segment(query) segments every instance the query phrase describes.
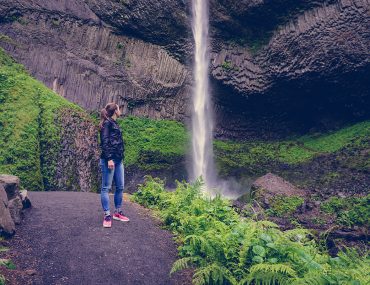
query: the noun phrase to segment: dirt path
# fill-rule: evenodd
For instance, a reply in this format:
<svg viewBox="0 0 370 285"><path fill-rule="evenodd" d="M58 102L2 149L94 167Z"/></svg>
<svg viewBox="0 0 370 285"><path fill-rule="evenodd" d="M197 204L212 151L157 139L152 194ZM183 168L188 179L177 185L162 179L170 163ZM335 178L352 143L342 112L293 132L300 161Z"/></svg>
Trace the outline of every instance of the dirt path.
<svg viewBox="0 0 370 285"><path fill-rule="evenodd" d="M11 241L11 249L9 253L17 268L24 271L34 269L37 273L28 277L32 284L93 284L154 285L191 284L189 274L177 274L170 277L169 274L172 264L177 259L177 249L170 233L161 229L156 221L148 215L148 211L133 203L125 201L123 207L126 215L132 220L128 223L114 221L111 229L102 228L102 214L99 195L91 193L69 192L33 192L29 194L33 208L27 212L23 224L17 228L17 232ZM113 197L110 197L112 206Z"/></svg>

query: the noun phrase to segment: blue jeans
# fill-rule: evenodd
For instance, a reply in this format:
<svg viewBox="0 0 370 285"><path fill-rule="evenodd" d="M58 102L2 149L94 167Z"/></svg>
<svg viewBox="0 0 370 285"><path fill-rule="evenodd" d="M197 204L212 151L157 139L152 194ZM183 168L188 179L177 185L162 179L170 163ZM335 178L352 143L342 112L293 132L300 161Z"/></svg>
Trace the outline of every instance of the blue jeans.
<svg viewBox="0 0 370 285"><path fill-rule="evenodd" d="M102 180L101 197L101 201L103 209L106 214L110 214L109 205L109 192L112 186L113 178L114 180L116 189L114 195L114 204L116 209L120 209L122 205L122 198L124 187L124 168L122 160L113 159L114 163L114 169L108 169L108 160L100 158L100 165L102 172Z"/></svg>

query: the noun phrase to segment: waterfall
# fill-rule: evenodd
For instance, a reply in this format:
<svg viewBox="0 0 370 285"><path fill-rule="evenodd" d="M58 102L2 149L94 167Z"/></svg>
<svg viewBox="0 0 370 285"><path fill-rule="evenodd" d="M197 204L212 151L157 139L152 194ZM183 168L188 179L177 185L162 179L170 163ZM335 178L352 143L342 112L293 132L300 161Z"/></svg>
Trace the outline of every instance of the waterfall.
<svg viewBox="0 0 370 285"><path fill-rule="evenodd" d="M195 45L194 67L193 70L194 78L193 101L192 126L192 180L202 175L206 188L210 189L214 184L215 179L213 157L213 145L212 141L213 137L213 125L212 110L209 89L209 61L208 38L209 21L208 16L208 0L192 0L192 28Z"/></svg>

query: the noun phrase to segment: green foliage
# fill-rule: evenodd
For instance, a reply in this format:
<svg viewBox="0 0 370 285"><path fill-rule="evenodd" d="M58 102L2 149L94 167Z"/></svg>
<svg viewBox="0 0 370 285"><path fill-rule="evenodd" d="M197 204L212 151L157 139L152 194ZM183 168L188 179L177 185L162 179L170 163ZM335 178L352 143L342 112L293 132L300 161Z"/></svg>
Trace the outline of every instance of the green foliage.
<svg viewBox="0 0 370 285"><path fill-rule="evenodd" d="M270 208L265 212L268 214L273 216L284 217L292 215L297 209L297 208L303 204L304 200L302 197L297 196L293 196L289 197L281 195L277 195L277 196L271 198L271 203Z"/></svg>
<svg viewBox="0 0 370 285"><path fill-rule="evenodd" d="M369 140L367 139L370 134L370 121L364 121L342 129L325 134L306 136L288 139L283 141L268 142L264 141L246 142L225 141L215 140L214 145L217 164L221 175L227 175L239 168L247 169L253 173L258 171L260 165L269 165L274 162L277 163L285 163L293 165L307 162L315 157L326 154L334 153L346 147L356 147L361 149L365 149L369 148ZM368 161L362 161L360 166L365 169L368 165ZM334 177L326 177L329 179ZM356 162L353 166L356 167Z"/></svg>
<svg viewBox="0 0 370 285"><path fill-rule="evenodd" d="M3 266L4 266L9 269L15 269L15 265L10 261L12 260L6 259L0 259L0 267ZM4 285L5 283L5 278L4 276L0 274L0 285ZM0 252L3 252L8 250L9 249L1 246L0 247ZM2 240L1 236L0 238L0 242Z"/></svg>
<svg viewBox="0 0 370 285"><path fill-rule="evenodd" d="M12 261L8 259L0 259L0 266L4 266L9 269L16 269L16 267Z"/></svg>
<svg viewBox="0 0 370 285"><path fill-rule="evenodd" d="M342 253L336 258L331 258L325 252L321 252L308 231L304 229L295 229L283 232L279 229L277 225L269 221L255 221L251 219L239 217L227 201L218 196L211 198L205 195L202 190L203 184L200 179L193 184L178 183L177 188L174 192L166 192L161 180L148 177L146 181L133 196L134 201L153 209L158 216L163 220L166 227L176 234L176 240L180 243L179 250L180 259L173 264L172 272L195 266L195 273L193 277L193 284L332 284L368 284L370 263L366 256L361 257L352 252ZM366 274L360 275L361 270Z"/></svg>
<svg viewBox="0 0 370 285"><path fill-rule="evenodd" d="M189 139L185 127L179 122L167 120L154 120L146 118L130 117L117 120L122 129L125 142L125 162L127 166L135 164L141 168L147 170L153 170L167 168L174 164L183 160L185 155Z"/></svg>
<svg viewBox="0 0 370 285"><path fill-rule="evenodd" d="M50 189L53 185L53 181L60 144L58 116L61 116L64 108L68 108L81 113L82 109L64 99L47 88L42 84L30 76L24 69L24 67L16 63L0 48L0 173L6 173L19 176L22 185L26 185L28 190L37 190Z"/></svg>
<svg viewBox="0 0 370 285"><path fill-rule="evenodd" d="M233 66L231 62L229 61L224 61L221 65L222 68L226 70L232 70L233 68Z"/></svg>
<svg viewBox="0 0 370 285"><path fill-rule="evenodd" d="M322 203L320 207L321 211L330 214L336 215L338 224L350 227L354 225L370 225L370 194L364 197L347 197L349 198L332 197L328 200Z"/></svg>

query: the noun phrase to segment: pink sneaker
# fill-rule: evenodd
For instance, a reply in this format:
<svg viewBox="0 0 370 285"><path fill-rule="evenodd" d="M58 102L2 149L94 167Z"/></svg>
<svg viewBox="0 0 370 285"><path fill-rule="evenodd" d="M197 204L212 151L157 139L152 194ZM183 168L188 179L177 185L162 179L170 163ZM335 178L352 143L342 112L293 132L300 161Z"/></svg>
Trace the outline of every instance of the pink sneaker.
<svg viewBox="0 0 370 285"><path fill-rule="evenodd" d="M104 228L108 228L112 227L112 219L111 215L107 215L109 216L105 216L103 222L103 226Z"/></svg>
<svg viewBox="0 0 370 285"><path fill-rule="evenodd" d="M117 213L115 213L113 214L113 218L114 220L118 220L124 222L128 222L129 220L129 218L125 216L124 216L122 211L121 211Z"/></svg>

